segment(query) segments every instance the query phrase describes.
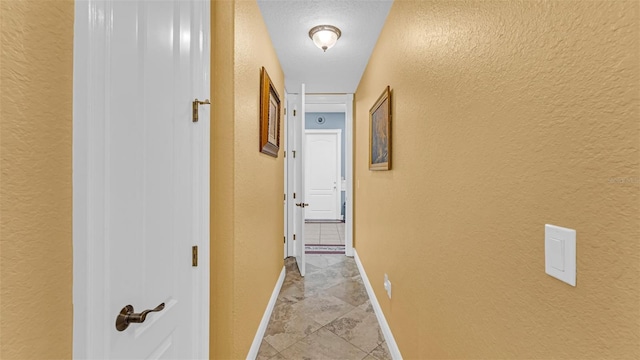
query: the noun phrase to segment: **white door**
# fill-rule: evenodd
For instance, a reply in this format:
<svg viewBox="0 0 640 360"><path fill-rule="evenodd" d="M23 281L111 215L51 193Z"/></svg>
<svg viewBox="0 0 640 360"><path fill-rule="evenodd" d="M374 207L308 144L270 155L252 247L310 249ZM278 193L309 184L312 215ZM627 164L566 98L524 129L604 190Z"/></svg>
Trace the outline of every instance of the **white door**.
<svg viewBox="0 0 640 360"><path fill-rule="evenodd" d="M305 129L305 84L302 84L300 93L297 99L296 107L295 126L295 147L297 150L295 160L295 187L296 199L294 199L296 207L294 218L295 226L295 252L296 262L300 272L301 276L305 276L305 239L304 228L306 203L304 191L305 187L305 143L304 139Z"/></svg>
<svg viewBox="0 0 640 360"><path fill-rule="evenodd" d="M305 164L306 168L305 187L306 200L310 204L306 211L306 219L317 220L339 220L341 213L340 209L341 191L341 129L333 130L306 130Z"/></svg>
<svg viewBox="0 0 640 360"><path fill-rule="evenodd" d="M76 0L74 49L74 358L144 359L208 358L209 208L209 107L199 105L199 122L193 122L193 100L209 98L209 2L196 0L130 1ZM116 329L118 314L129 304L139 316L120 316L121 328ZM193 262L193 246L198 246L198 263ZM155 309L144 318L140 312Z"/></svg>
<svg viewBox="0 0 640 360"><path fill-rule="evenodd" d="M285 257L295 256L295 243L293 240L296 225L295 220L296 208L295 203L297 199L294 199L295 187L295 160L294 155L295 147L296 119L298 102L297 104L298 94L285 93L286 102L285 141L285 188L286 199L285 203L286 211L285 226L286 224L285 232L286 236L285 241Z"/></svg>

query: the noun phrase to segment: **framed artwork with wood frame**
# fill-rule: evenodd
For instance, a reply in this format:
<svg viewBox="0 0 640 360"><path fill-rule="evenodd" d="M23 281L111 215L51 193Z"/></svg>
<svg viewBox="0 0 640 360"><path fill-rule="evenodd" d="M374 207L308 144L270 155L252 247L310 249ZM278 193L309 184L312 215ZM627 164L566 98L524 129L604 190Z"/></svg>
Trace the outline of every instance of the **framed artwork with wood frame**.
<svg viewBox="0 0 640 360"><path fill-rule="evenodd" d="M373 106L369 111L370 129L369 170L391 170L391 97L390 88L388 85L384 91Z"/></svg>
<svg viewBox="0 0 640 360"><path fill-rule="evenodd" d="M277 158L279 149L280 139L280 124L281 102L277 91L264 67L262 66L260 80L260 152Z"/></svg>

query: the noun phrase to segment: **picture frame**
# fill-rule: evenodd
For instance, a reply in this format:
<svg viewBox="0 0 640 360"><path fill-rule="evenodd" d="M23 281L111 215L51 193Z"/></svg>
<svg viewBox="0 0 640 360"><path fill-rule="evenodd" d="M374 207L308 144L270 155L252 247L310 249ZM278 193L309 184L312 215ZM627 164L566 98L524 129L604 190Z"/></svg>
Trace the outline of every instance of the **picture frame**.
<svg viewBox="0 0 640 360"><path fill-rule="evenodd" d="M391 120L392 116L391 109L391 95L390 86L387 86L375 103L369 112L369 127L370 131L369 138L369 170L391 170Z"/></svg>
<svg viewBox="0 0 640 360"><path fill-rule="evenodd" d="M279 95L264 66L262 67L260 78L260 144L259 148L261 152L277 158L279 150L280 144L281 103Z"/></svg>

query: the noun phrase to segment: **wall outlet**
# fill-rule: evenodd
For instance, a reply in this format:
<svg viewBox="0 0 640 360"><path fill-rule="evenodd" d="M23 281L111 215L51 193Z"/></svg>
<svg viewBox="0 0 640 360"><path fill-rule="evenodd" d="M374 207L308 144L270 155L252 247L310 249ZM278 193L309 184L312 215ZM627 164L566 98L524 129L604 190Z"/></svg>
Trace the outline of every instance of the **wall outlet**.
<svg viewBox="0 0 640 360"><path fill-rule="evenodd" d="M384 277L384 288L386 291L389 298L391 299L391 283L388 278L388 276L385 272Z"/></svg>

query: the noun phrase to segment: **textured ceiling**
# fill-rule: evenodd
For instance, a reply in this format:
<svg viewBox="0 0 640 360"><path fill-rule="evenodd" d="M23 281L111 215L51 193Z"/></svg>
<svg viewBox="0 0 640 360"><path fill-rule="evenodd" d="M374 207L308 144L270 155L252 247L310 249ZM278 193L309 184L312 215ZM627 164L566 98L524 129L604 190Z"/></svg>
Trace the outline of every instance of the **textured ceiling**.
<svg viewBox="0 0 640 360"><path fill-rule="evenodd" d="M288 93L298 93L302 83L306 84L306 93L354 93L358 85L391 6L392 0L355 0L333 1L299 0L295 1L269 0L257 0L285 75L285 86ZM341 29L342 35L335 46L325 52L315 46L308 35L308 31L314 26L323 24L334 25Z"/></svg>

